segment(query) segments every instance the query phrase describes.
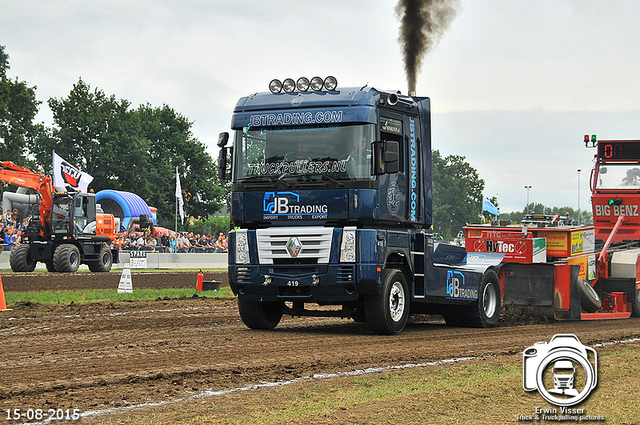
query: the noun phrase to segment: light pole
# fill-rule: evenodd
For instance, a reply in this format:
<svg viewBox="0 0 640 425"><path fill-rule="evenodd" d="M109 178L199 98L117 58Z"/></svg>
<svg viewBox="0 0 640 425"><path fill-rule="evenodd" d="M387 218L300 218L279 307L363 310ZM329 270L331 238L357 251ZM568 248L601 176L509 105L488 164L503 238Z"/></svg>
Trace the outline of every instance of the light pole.
<svg viewBox="0 0 640 425"><path fill-rule="evenodd" d="M532 187L533 186L528 185L528 186L526 185L524 186L527 191L526 203L525 210L525 214L527 213L527 209L529 204L529 192Z"/></svg>
<svg viewBox="0 0 640 425"><path fill-rule="evenodd" d="M578 180L578 225L581 225L581 221L580 204L580 177L581 169L579 169L577 170Z"/></svg>

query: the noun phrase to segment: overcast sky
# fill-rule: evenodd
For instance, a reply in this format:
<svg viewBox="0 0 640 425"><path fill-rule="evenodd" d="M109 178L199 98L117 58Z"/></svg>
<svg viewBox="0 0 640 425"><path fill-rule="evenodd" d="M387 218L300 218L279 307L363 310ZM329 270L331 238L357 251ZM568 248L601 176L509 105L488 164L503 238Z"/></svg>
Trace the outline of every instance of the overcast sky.
<svg viewBox="0 0 640 425"><path fill-rule="evenodd" d="M267 90L270 79L334 75L342 88L368 84L379 89L408 91L398 39L399 24L394 0L237 0L231 1L151 0L0 0L0 42L10 57L10 75L37 87L37 98L43 102L38 120L51 125L51 114L45 102L51 97L65 98L79 78L110 95L129 100L134 107L147 102L154 106L168 105L194 122L193 133L215 155L218 132L229 130L232 109L240 96ZM580 208L590 210L588 185L594 150L586 149L582 143L583 134L597 134L600 139L640 139L640 1L631 0L459 0L458 14L436 47L426 57L418 77L418 95L431 97L433 147L445 155L463 155L486 182L485 196L497 196L502 213L522 209L526 202L526 186L532 186L529 201L578 208L578 168L580 172Z"/></svg>

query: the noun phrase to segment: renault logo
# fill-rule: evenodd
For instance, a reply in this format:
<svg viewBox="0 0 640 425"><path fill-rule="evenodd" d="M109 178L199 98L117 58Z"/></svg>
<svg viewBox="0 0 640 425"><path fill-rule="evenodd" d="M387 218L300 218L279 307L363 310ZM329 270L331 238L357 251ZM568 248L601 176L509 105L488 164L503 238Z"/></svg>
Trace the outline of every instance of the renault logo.
<svg viewBox="0 0 640 425"><path fill-rule="evenodd" d="M286 245L286 248L290 256L290 257L294 257L294 258L298 256L302 249L302 244L298 238L297 237L293 237L291 238L290 238Z"/></svg>

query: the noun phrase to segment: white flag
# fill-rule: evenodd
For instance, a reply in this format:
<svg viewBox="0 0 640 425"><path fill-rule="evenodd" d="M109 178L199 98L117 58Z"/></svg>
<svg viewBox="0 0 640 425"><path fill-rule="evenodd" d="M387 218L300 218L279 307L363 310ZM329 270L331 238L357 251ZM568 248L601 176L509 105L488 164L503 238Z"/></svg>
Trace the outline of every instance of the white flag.
<svg viewBox="0 0 640 425"><path fill-rule="evenodd" d="M183 207L184 203L182 195L182 192L180 180L178 172L178 168L176 165L176 189L175 196L176 196L179 207L179 211L181 219L181 224L185 223L184 222L184 212Z"/></svg>
<svg viewBox="0 0 640 425"><path fill-rule="evenodd" d="M64 160L53 151L53 187L63 187L70 186L78 191L87 192L88 185L92 182L93 178L91 175L81 171Z"/></svg>

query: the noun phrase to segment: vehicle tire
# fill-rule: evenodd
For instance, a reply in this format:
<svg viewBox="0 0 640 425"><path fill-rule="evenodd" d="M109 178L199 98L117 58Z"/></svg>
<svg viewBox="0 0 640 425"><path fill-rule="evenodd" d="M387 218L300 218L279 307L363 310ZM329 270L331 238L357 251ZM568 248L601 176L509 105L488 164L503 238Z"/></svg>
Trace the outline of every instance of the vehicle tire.
<svg viewBox="0 0 640 425"><path fill-rule="evenodd" d="M382 284L381 293L376 296L367 296L365 303L365 315L367 323L372 331L378 334L389 335L399 334L404 328L407 322L409 315L409 293L407 281L403 273L397 269L385 269L382 273Z"/></svg>
<svg viewBox="0 0 640 425"><path fill-rule="evenodd" d="M596 312L602 308L602 303L600 298L596 292L590 284L584 279L579 277L577 281L577 289L580 298L580 302L582 309L588 313L592 313Z"/></svg>
<svg viewBox="0 0 640 425"><path fill-rule="evenodd" d="M10 251L10 265L13 272L32 272L35 268L37 262L31 259L30 245L26 244L19 244L12 247Z"/></svg>
<svg viewBox="0 0 640 425"><path fill-rule="evenodd" d="M632 316L635 317L640 317L640 289L636 289L635 296L632 302Z"/></svg>
<svg viewBox="0 0 640 425"><path fill-rule="evenodd" d="M473 326L487 328L496 326L499 320L501 312L501 291L499 279L493 270L487 270L484 275L480 285L478 297L477 312L477 317L469 320L469 324Z"/></svg>
<svg viewBox="0 0 640 425"><path fill-rule="evenodd" d="M62 244L57 247L53 256L53 263L54 267L57 272L76 272L80 266L81 260L79 249L75 245L69 244Z"/></svg>
<svg viewBox="0 0 640 425"><path fill-rule="evenodd" d="M246 301L238 299L238 308L240 316L245 325L252 329L272 329L276 327L280 321L283 314L283 305L279 302L268 302Z"/></svg>
<svg viewBox="0 0 640 425"><path fill-rule="evenodd" d="M88 262L88 266L91 272L109 272L112 266L112 254L110 248L103 244L97 261Z"/></svg>

